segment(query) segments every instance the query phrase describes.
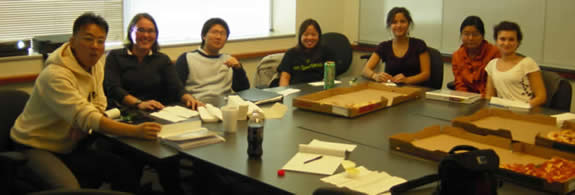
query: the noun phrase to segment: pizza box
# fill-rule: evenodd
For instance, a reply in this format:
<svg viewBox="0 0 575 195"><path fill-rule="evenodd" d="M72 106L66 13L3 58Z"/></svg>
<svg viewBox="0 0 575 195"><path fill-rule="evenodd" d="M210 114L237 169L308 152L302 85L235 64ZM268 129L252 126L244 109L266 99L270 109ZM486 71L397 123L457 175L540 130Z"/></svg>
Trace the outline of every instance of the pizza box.
<svg viewBox="0 0 575 195"><path fill-rule="evenodd" d="M545 135L552 131L559 131L562 129L556 126L556 119L552 117L540 114L518 114L508 110L494 109L482 109L471 115L458 117L452 120L452 124L453 126L462 128L470 132L481 135L495 135L521 142L531 144L535 144L537 135Z"/></svg>
<svg viewBox="0 0 575 195"><path fill-rule="evenodd" d="M398 104L403 102L421 97L423 97L424 89L416 87L406 86L399 87L391 86L387 86L383 84L371 82L365 82L349 87L334 88L297 97L293 101L293 106L303 109L332 114L351 118Z"/></svg>
<svg viewBox="0 0 575 195"><path fill-rule="evenodd" d="M389 137L390 149L435 161L439 161L445 157L450 149L458 145L470 145L480 149L492 149L498 154L501 164L515 164L513 163L525 164L530 163L539 164L553 157L560 157L569 160L575 160L575 154L564 152L530 144L518 142L514 142L507 138L494 135L480 135L472 133L460 128L448 126L442 127L438 125L429 127L414 133L400 133ZM503 179L507 180L540 190L551 192L564 194L575 190L575 179L571 179L565 182L555 182L549 183L543 178L528 175L501 168L498 173Z"/></svg>
<svg viewBox="0 0 575 195"><path fill-rule="evenodd" d="M574 139L570 141L561 141L550 138L549 135L551 133L547 132L549 133L541 133L536 136L535 144L538 145L552 148L564 151L575 153L575 139ZM572 130L575 134L575 122L571 121L564 121L563 124L562 130Z"/></svg>

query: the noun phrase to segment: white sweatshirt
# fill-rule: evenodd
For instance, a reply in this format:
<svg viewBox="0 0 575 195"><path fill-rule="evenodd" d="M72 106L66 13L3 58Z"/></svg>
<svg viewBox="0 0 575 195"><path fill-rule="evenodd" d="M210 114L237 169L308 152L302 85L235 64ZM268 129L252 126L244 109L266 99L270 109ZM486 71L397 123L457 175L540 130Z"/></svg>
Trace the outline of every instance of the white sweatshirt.
<svg viewBox="0 0 575 195"><path fill-rule="evenodd" d="M76 145L90 130L99 130L100 121L107 103L103 89L104 67L104 55L92 69L90 73L84 70L74 56L68 42L52 53L46 62L47 65L37 78L32 94L25 107L23 112L17 119L11 131L11 138L17 142L33 147L60 153L67 153L72 151Z"/></svg>

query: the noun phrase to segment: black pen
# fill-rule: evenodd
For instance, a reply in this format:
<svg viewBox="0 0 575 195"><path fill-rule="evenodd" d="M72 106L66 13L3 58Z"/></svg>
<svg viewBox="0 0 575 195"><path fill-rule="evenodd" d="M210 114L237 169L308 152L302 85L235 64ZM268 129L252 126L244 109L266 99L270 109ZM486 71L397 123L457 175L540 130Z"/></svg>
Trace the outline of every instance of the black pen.
<svg viewBox="0 0 575 195"><path fill-rule="evenodd" d="M314 161L317 160L321 159L323 156L321 155L319 156L318 156L314 158L304 161L303 163L306 164Z"/></svg>

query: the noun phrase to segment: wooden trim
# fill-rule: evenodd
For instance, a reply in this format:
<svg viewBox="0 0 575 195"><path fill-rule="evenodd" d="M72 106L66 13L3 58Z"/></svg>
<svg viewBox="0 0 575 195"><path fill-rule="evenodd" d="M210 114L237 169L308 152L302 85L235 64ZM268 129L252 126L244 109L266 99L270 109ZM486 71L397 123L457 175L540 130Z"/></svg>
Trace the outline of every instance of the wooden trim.
<svg viewBox="0 0 575 195"><path fill-rule="evenodd" d="M239 60L246 59L262 57L264 57L271 54L279 53L283 53L287 51L287 49L280 49L276 50L272 50L256 52L248 53L243 53L231 55L233 56Z"/></svg>
<svg viewBox="0 0 575 195"><path fill-rule="evenodd" d="M26 75L23 75L7 77L0 77L0 85L12 84L19 83L30 82L34 82L35 80L38 76L38 74L30 74Z"/></svg>
<svg viewBox="0 0 575 195"><path fill-rule="evenodd" d="M0 77L0 85L13 84L18 83L33 82L38 76L38 74L26 74L28 75L23 75L4 77ZM271 54L280 53L287 51L287 49L277 49L279 50L274 50L264 51L249 53L243 53L232 55L235 57L239 60L244 59L256 58L260 57L264 57Z"/></svg>
<svg viewBox="0 0 575 195"><path fill-rule="evenodd" d="M371 45L360 45L354 44L353 43L352 48L354 51L367 52L374 52L375 50L375 46Z"/></svg>

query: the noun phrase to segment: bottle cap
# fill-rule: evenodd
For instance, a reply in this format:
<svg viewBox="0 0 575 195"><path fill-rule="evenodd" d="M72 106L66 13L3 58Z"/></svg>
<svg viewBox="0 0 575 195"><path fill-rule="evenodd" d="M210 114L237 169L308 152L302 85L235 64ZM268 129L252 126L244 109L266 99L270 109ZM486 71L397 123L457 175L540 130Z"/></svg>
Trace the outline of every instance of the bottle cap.
<svg viewBox="0 0 575 195"><path fill-rule="evenodd" d="M277 175L281 177L283 177L285 175L285 171L282 169L281 169L277 171Z"/></svg>

